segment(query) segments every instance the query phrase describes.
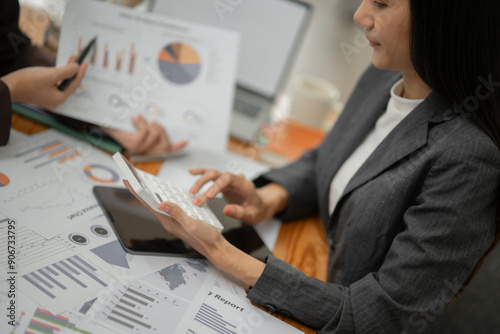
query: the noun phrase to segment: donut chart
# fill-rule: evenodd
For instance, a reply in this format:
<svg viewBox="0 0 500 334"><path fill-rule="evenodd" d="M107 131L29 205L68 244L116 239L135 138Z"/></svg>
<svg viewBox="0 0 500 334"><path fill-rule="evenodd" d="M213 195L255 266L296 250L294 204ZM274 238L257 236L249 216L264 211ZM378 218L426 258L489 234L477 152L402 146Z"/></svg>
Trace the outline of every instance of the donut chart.
<svg viewBox="0 0 500 334"><path fill-rule="evenodd" d="M106 184L115 183L119 181L119 175L115 171L108 167L103 165L97 164L89 164L84 167L84 172L86 176L92 180L97 182Z"/></svg>
<svg viewBox="0 0 500 334"><path fill-rule="evenodd" d="M180 85L189 83L196 79L201 70L201 60L196 50L186 43L176 42L167 45L161 50L158 56L158 62L160 70L165 79L175 84L179 84Z"/></svg>
<svg viewBox="0 0 500 334"><path fill-rule="evenodd" d="M0 173L0 188L4 187L10 184L10 179L5 175L6 174Z"/></svg>

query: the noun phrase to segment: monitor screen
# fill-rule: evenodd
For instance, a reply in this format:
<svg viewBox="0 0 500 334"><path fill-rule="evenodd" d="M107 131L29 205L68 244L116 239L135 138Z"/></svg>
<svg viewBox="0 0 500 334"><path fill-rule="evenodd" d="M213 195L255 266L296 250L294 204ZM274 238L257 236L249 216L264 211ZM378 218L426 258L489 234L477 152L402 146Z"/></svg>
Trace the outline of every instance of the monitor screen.
<svg viewBox="0 0 500 334"><path fill-rule="evenodd" d="M310 8L303 3L291 0L253 0L249 1L233 0L229 1L225 0L156 0L152 8L155 13L219 27L239 31L241 40L237 76L237 83L242 87L259 93L271 98L275 96L282 87L301 36L308 23Z"/></svg>

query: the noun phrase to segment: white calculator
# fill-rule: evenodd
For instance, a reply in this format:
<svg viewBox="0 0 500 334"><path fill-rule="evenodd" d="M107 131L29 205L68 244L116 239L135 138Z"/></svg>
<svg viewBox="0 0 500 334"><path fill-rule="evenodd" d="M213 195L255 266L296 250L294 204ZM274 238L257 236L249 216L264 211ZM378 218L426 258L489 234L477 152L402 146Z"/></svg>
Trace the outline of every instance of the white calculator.
<svg viewBox="0 0 500 334"><path fill-rule="evenodd" d="M178 186L165 181L153 175L137 169L128 162L121 153L118 152L113 155L113 158L134 190L151 208L157 212L169 216L166 212L158 209L158 204L164 201L168 201L177 204L185 213L194 218L199 219L213 226L220 231L223 231L223 226L218 219L206 204L200 207L196 206L191 201L196 197L190 194L182 188Z"/></svg>

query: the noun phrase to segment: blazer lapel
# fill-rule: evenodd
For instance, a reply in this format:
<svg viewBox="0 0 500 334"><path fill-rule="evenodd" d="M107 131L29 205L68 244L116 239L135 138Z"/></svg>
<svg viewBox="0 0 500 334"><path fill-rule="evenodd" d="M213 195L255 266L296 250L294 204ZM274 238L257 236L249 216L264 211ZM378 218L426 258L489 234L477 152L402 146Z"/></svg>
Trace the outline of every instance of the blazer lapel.
<svg viewBox="0 0 500 334"><path fill-rule="evenodd" d="M388 101L390 97L390 89L394 83L398 81L402 76L396 72L386 72L386 77L377 82L378 86L370 86L369 88L361 89L361 93L354 92L343 112L332 130L324 141L322 149L321 165L326 167L318 170L318 180L327 180L327 182L321 182L320 197L320 214L323 221L328 221L329 193L331 181L343 164L361 143L369 132L375 125L378 119L386 110ZM366 94L366 89L370 89L370 94Z"/></svg>
<svg viewBox="0 0 500 334"><path fill-rule="evenodd" d="M452 118L457 115L453 112L445 112L446 108L446 104L435 93L431 93L427 99L425 100L414 110L389 134L369 157L356 173L350 181L339 200L339 203L346 195L375 177L395 163L411 154L426 144L427 142L429 122L440 122Z"/></svg>

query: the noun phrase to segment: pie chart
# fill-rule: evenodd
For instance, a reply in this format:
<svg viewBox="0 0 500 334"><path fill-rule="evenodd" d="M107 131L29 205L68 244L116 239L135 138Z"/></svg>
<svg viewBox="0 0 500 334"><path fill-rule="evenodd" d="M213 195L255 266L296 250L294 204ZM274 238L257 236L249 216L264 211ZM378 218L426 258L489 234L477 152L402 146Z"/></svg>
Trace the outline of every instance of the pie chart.
<svg viewBox="0 0 500 334"><path fill-rule="evenodd" d="M10 182L10 180L5 174L1 173L0 174L0 188L7 186Z"/></svg>
<svg viewBox="0 0 500 334"><path fill-rule="evenodd" d="M176 42L177 43L172 43L164 47L160 52L158 58L158 62L161 73L169 82L180 85L189 83L196 79L201 70L201 63L200 58L196 50L186 43Z"/></svg>

